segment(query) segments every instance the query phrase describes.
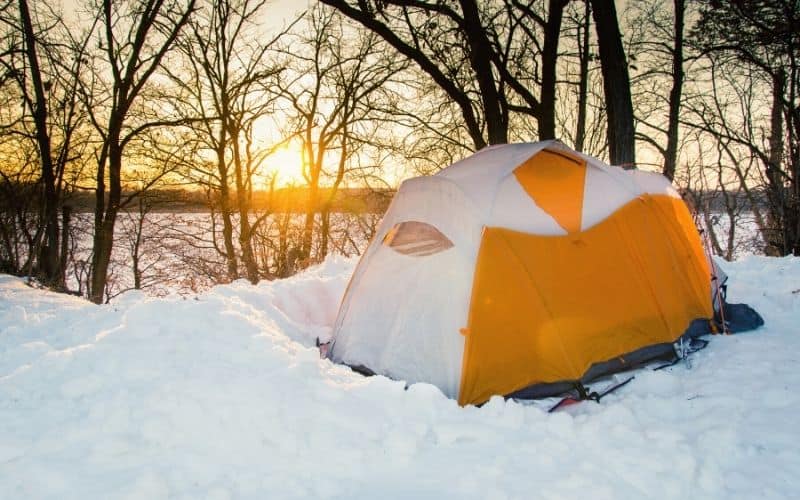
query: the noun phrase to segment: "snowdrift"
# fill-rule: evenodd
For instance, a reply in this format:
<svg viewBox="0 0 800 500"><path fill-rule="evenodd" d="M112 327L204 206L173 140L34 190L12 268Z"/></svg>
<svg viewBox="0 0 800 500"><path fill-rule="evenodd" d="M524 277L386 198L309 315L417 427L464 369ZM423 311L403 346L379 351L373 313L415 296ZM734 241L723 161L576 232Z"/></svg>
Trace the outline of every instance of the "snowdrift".
<svg viewBox="0 0 800 500"><path fill-rule="evenodd" d="M0 498L443 498L633 498L796 498L800 480L797 416L800 380L800 258L748 258L724 266L731 279L730 302L750 302L765 318L766 326L750 334L713 338L708 348L694 355L691 369L683 363L662 371L638 371L635 381L597 404L589 402L550 415L539 407L495 398L481 408L459 406L433 386L364 377L319 358L313 339L328 334L354 262L335 258L295 278L255 286L240 281L193 298L154 299L128 292L109 306L96 306L75 298L33 290L16 278L0 275Z"/></svg>

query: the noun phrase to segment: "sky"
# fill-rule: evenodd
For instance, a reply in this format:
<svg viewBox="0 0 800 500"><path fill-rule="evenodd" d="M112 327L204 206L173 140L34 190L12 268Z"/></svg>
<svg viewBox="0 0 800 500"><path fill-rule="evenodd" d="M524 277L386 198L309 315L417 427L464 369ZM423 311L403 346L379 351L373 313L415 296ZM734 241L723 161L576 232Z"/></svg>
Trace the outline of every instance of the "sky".
<svg viewBox="0 0 800 500"><path fill-rule="evenodd" d="M269 40L290 23L303 11L316 4L317 0L268 0L263 19L264 35L264 41ZM301 162L298 144L292 144L277 151L277 153L267 160L267 171L279 170L278 185L303 184L301 172ZM78 23L82 16L78 10L88 0L60 0L66 18ZM644 149L640 149L640 159L643 165L653 160L648 159L648 152ZM269 174L256 181L262 189L266 187L269 179ZM274 136L266 141L272 141L275 135L266 130L261 135L265 137ZM398 176L397 173L391 176L395 178L393 183L397 182L399 178L407 176L407 172ZM266 144L267 148L273 144ZM269 129L272 125L266 125Z"/></svg>
<svg viewBox="0 0 800 500"><path fill-rule="evenodd" d="M285 23L290 22L295 14L316 3L316 0L270 0L268 4L268 17L266 21L269 30L279 29ZM68 20L74 20L79 18L78 10L85 0L61 0L60 3L62 5L63 11Z"/></svg>
<svg viewBox="0 0 800 500"><path fill-rule="evenodd" d="M276 30L281 28L285 24L290 22L294 19L295 15L317 2L314 0L271 0L267 9L268 16L266 20L267 26L271 29Z"/></svg>
<svg viewBox="0 0 800 500"><path fill-rule="evenodd" d="M267 161L267 168L266 175L255 180L259 188L264 188L268 185L270 172L274 170L279 170L278 185L302 184L301 164L299 146L293 145L280 148ZM263 20L264 34L264 39L268 40L293 21L306 9L315 4L316 0L268 0ZM82 15L81 10L87 0L59 0L68 24L79 23L88 16Z"/></svg>

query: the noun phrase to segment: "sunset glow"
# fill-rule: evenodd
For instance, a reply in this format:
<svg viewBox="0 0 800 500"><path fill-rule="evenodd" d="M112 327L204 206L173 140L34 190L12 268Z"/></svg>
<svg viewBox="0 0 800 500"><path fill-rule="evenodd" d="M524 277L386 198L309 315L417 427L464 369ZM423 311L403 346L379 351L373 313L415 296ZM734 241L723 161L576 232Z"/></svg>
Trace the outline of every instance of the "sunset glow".
<svg viewBox="0 0 800 500"><path fill-rule="evenodd" d="M279 147L264 160L263 175L256 176L255 189L260 190L268 190L273 174L275 177L275 188L299 185L303 185L305 181L303 177L302 158L299 146L293 143L289 143Z"/></svg>

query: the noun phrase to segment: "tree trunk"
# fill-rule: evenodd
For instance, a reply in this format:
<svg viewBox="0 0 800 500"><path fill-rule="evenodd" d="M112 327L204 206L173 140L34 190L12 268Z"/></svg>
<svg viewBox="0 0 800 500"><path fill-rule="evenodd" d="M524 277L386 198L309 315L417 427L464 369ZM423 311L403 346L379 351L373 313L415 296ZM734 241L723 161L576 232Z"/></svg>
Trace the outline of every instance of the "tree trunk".
<svg viewBox="0 0 800 500"><path fill-rule="evenodd" d="M582 30L579 30L578 43L580 47L579 54L579 72L578 95L578 113L576 125L574 144L575 149L580 152L584 151L585 144L588 90L590 51L590 37L589 33L591 21L591 5L590 0L584 0L584 18L582 26Z"/></svg>
<svg viewBox="0 0 800 500"><path fill-rule="evenodd" d="M132 266L134 281L134 289L139 290L141 289L141 271L139 265L139 257L137 252L132 255Z"/></svg>
<svg viewBox="0 0 800 500"><path fill-rule="evenodd" d="M793 240L793 228L785 210L787 206L786 193L783 180L781 165L783 158L783 94L785 86L785 72L781 69L773 77L773 89L771 113L771 125L769 143L769 155L766 167L766 175L768 182L768 196L769 208L767 217L766 232L763 236L767 247L765 252L769 255L786 255L792 251L791 244Z"/></svg>
<svg viewBox="0 0 800 500"><path fill-rule="evenodd" d="M567 0L550 0L547 23L545 29L542 59L542 81L540 99L540 113L538 117L539 139L544 140L556 139L555 122L556 76L559 37L560 39L563 10L566 5Z"/></svg>
<svg viewBox="0 0 800 500"><path fill-rule="evenodd" d="M224 151L225 135L221 130L220 143L224 146L218 146L217 153L217 168L220 178L220 213L223 224L223 243L225 250L225 257L227 268L227 276L230 281L238 280L238 260L236 254L236 249L233 242L233 224L227 165Z"/></svg>
<svg viewBox="0 0 800 500"><path fill-rule="evenodd" d="M60 245L59 246L60 234L58 220L58 201L54 190L50 190L45 180L44 209L43 214L44 232L43 242L40 250L38 261L39 264L38 269L41 278L46 285L58 289L63 288L63 273L61 272L59 255Z"/></svg>
<svg viewBox="0 0 800 500"><path fill-rule="evenodd" d="M685 4L685 0L674 0L674 44L672 66L672 86L669 98L669 114L668 119L667 142L664 161L663 173L671 182L674 178L677 164L680 110L682 87L684 78L683 63L683 39Z"/></svg>
<svg viewBox="0 0 800 500"><path fill-rule="evenodd" d="M275 258L275 275L279 278L284 278L290 276L289 261L288 232L291 221L292 213L288 211L279 218L276 213L276 219L278 223L278 229L279 233L278 238L278 248L277 255Z"/></svg>
<svg viewBox="0 0 800 500"><path fill-rule="evenodd" d="M131 252L132 264L132 269L134 280L134 289L140 290L142 285L142 273L140 267L140 252L144 228L144 223L147 210L142 196L138 196L138 217L136 221L135 232L135 238Z"/></svg>
<svg viewBox="0 0 800 500"><path fill-rule="evenodd" d="M330 205L326 204L321 210L321 222L319 260L324 260L328 253L330 225Z"/></svg>
<svg viewBox="0 0 800 500"><path fill-rule="evenodd" d="M69 239L71 223L71 216L72 208L69 206L62 206L62 221L60 245L59 267L60 279L64 290L67 290L66 281L66 272L69 255Z"/></svg>
<svg viewBox="0 0 800 500"><path fill-rule="evenodd" d="M95 216L95 227L90 294L90 300L102 305L107 284L107 278L114 241L114 230L121 199L121 176L122 150L119 144L120 131L116 129L109 134L108 162L109 176L109 196L107 205L103 211L105 191L105 184L103 179L104 169L98 168L97 206Z"/></svg>
<svg viewBox="0 0 800 500"><path fill-rule="evenodd" d="M786 127L789 138L789 148L788 155L784 160L787 164L788 181L787 208L787 216L790 220L786 225L792 228L793 237L790 241L792 252L795 256L800 256L800 105L797 105L800 91L800 61L795 57L791 57L788 70L789 76L788 82L789 86L785 91L788 97L788 102L794 104L783 107L786 112Z"/></svg>
<svg viewBox="0 0 800 500"><path fill-rule="evenodd" d="M308 203L303 230L301 249L301 259L306 261L301 265L306 266L311 256L311 249L313 241L313 231L316 213L318 209L319 201L318 176L312 176L312 182L309 183L309 192Z"/></svg>
<svg viewBox="0 0 800 500"><path fill-rule="evenodd" d="M252 284L257 284L260 279L258 268L252 246L252 232L248 217L248 211L244 212L240 211L240 228L239 241L242 254L242 259L248 279Z"/></svg>
<svg viewBox="0 0 800 500"><path fill-rule="evenodd" d="M348 126L344 126L342 130L341 144L336 177L321 208L321 232L320 261L327 257L330 237L330 213L340 186L344 178L347 165L348 158L350 154L350 131Z"/></svg>
<svg viewBox="0 0 800 500"><path fill-rule="evenodd" d="M242 261L245 267L247 278L252 284L258 284L259 278L258 268L252 247L252 230L249 218L250 208L250 191L247 185L249 180L245 178L244 165L241 156L239 145L240 131L232 126L229 130L229 134L233 151L234 169L236 188L236 196L239 219L239 243L242 254Z"/></svg>
<svg viewBox="0 0 800 500"><path fill-rule="evenodd" d="M25 43L25 52L29 64L31 81L34 92L34 99L32 113L35 125L35 132L41 167L43 187L43 203L40 224L45 228L37 257L38 265L37 273L46 285L58 288L63 287L63 280L59 267L59 240L58 207L59 202L56 187L56 179L52 155L48 125L48 109L37 51L37 43L29 10L27 0L19 0L19 8Z"/></svg>
<svg viewBox="0 0 800 500"><path fill-rule="evenodd" d="M100 227L95 229L95 233L93 243L92 275L90 285L90 300L98 305L104 303L104 295L107 282L107 276L113 244L114 226L112 222L104 220Z"/></svg>
<svg viewBox="0 0 800 500"><path fill-rule="evenodd" d="M635 145L633 112L627 63L618 24L614 0L591 0L593 15L596 27L604 86L605 101L607 113L607 136L609 147L610 163L628 169L635 168Z"/></svg>
<svg viewBox="0 0 800 500"><path fill-rule="evenodd" d="M488 134L489 145L498 144L508 143L508 118L501 105L501 97L494 78L491 62L491 47L486 39L476 0L460 0L465 24L464 30L469 46L469 58L479 87L482 106ZM557 2L562 0L553 0Z"/></svg>
<svg viewBox="0 0 800 500"><path fill-rule="evenodd" d="M233 224L230 203L229 193L227 187L220 194L220 214L222 218L223 226L223 242L225 249L225 256L227 268L227 276L230 281L238 279L238 260L236 254L236 250L233 241Z"/></svg>

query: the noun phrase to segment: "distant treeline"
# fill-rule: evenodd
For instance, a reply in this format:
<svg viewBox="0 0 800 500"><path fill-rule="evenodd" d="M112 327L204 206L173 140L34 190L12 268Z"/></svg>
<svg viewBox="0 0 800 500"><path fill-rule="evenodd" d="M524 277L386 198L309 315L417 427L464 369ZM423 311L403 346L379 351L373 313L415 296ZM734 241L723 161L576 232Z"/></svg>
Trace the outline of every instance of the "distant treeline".
<svg viewBox="0 0 800 500"><path fill-rule="evenodd" d="M762 189L752 189L749 191L739 190L733 191L711 190L693 191L691 197L683 196L693 210L719 212L723 212L735 207L740 210L751 211L755 208L764 209L768 206L768 197L766 192ZM703 203L704 207L691 207L698 202Z"/></svg>
<svg viewBox="0 0 800 500"><path fill-rule="evenodd" d="M349 188L338 188L330 210L335 213L372 214L381 214L385 212L394 194L394 189ZM214 202L205 191L182 189L158 189L148 191L145 195L152 212L205 212L210 210L210 204ZM304 188L293 187L276 189L270 197L269 191L253 191L252 196L252 209L259 212L268 211L276 213L306 213L309 200L309 191ZM65 204L71 206L75 212L92 212L95 202L95 192L75 192L66 197ZM138 205L135 201L127 206L126 210L136 210ZM329 193L328 189L321 189L321 199L326 199ZM124 192L123 198L130 196L133 192Z"/></svg>
<svg viewBox="0 0 800 500"><path fill-rule="evenodd" d="M190 189L152 189L141 195L147 198L148 212L169 213L208 212L215 200L202 190ZM330 212L336 213L367 214L384 214L395 193L394 189L350 188L339 188L334 197ZM761 189L752 189L748 193L742 190L732 191L710 190L694 191L689 201L691 206L697 200L705 205L703 209L718 212L725 211L731 203L743 210L753 210L754 200L758 208L764 209L768 203L767 193ZM252 208L259 212L269 211L275 213L306 213L309 201L309 190L303 187L288 187L275 190L272 195L267 191L253 191L252 196ZM73 192L65 196L65 204L77 213L93 211L96 193L88 191L84 192ZM134 197L134 202L127 205L124 211L138 210L134 191L125 191L122 198ZM19 186L19 192L29 192L34 196L38 192L35 186ZM327 189L321 189L319 199L326 199L331 191ZM4 203L0 200L0 210L4 210ZM317 212L321 211L318 205Z"/></svg>

